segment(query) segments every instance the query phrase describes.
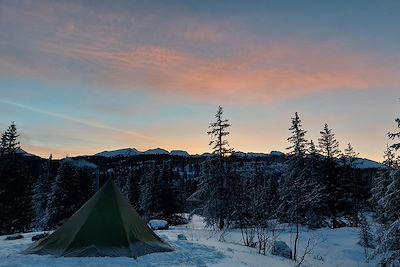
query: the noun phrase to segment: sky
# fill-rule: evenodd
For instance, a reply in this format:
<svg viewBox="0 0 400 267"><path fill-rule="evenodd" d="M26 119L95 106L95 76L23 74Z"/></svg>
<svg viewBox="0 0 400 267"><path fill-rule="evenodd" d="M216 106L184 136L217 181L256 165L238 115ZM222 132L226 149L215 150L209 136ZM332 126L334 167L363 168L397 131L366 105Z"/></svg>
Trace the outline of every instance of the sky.
<svg viewBox="0 0 400 267"><path fill-rule="evenodd" d="M39 156L61 158L66 156L89 155L102 151L131 147L143 150L159 147L169 150L179 149L194 153L210 152L208 126L213 120L219 104L224 107L224 115L231 123L229 142L236 151L255 152L286 151L291 117L298 111L308 138L316 143L325 122L333 131L343 150L350 141L360 156L380 161L388 142L387 132L396 130L394 119L400 115L400 1L238 1L228 0L208 1L175 0L157 1L64 1L0 0L0 130L4 131L13 120L17 124L22 148Z"/></svg>

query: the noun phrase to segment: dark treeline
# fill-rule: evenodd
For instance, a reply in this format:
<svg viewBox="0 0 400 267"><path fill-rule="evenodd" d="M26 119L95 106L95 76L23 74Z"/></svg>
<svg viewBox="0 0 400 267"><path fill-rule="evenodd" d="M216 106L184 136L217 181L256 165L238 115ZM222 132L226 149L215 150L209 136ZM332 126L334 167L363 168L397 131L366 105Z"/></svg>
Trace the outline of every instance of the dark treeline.
<svg viewBox="0 0 400 267"><path fill-rule="evenodd" d="M322 127L318 141L308 140L299 115L295 113L289 126L287 154L273 154L260 157L254 157L235 154L228 141L230 122L223 117L223 110L220 106L214 120L209 126L213 156L206 157L196 156L186 157L166 155L144 155L108 158L98 156L67 158L62 160L44 159L19 153L18 134L14 123L3 133L0 148L0 234L6 234L37 229L52 229L68 218L86 202L96 192L96 180L102 185L107 179L113 179L140 214L146 218L163 218L174 221L174 214L188 212L202 215L209 226L224 229L237 226L242 230L245 245L251 245L247 237L255 229L267 229L271 220L296 226L294 253L295 260L300 224L315 228L326 227L365 226L364 212L373 212L382 228L378 241L377 252L385 254L384 261L391 263L400 260L400 178L399 161L395 154L398 145L388 146L384 156L383 168L358 168L358 155L350 143L341 151L332 129L326 124ZM394 133L388 136L395 140L400 134ZM262 234L256 233L262 239Z"/></svg>

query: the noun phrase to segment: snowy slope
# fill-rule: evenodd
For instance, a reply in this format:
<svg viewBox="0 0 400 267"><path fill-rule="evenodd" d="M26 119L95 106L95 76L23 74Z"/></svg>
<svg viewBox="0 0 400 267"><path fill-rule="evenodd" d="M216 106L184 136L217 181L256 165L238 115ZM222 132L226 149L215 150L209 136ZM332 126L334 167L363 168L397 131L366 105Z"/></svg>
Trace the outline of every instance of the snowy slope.
<svg viewBox="0 0 400 267"><path fill-rule="evenodd" d="M155 253L140 257L136 260L125 257L112 258L108 257L90 258L85 257L75 258L56 257L45 255L23 255L19 253L31 244L31 238L35 233L23 234L24 238L19 240L5 241L5 236L0 236L0 267L10 266L33 267L52 266L56 267L79 266L85 267L102 266L112 267L133 266L209 266L229 267L246 266L262 267L266 266L281 267L291 267L295 265L293 261L269 254L265 255L258 254L256 249L243 246L241 242L241 235L239 230L232 230L224 234L225 243L218 241L222 233L218 231L204 228L204 224L200 216L194 216L190 224L181 226L172 227L168 230L155 231L158 235L169 243L175 248L175 252L163 253ZM318 267L337 267L375 266L377 262L373 260L365 264L362 247L357 244L359 232L359 228L341 228L339 229L321 229L314 231L302 229L300 241L300 255L302 252L309 237L314 239L317 245L312 254L307 257L303 266ZM290 245L293 240L293 229L282 224L282 231L278 237ZM187 236L187 241L177 239L178 233Z"/></svg>

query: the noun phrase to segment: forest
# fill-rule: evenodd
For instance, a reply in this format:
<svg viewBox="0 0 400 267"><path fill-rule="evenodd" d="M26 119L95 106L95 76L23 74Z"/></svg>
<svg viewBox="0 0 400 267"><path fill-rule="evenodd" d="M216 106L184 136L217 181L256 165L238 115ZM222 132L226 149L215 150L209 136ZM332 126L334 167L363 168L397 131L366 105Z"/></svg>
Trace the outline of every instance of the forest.
<svg viewBox="0 0 400 267"><path fill-rule="evenodd" d="M383 153L384 160L380 168L358 168L358 154L350 143L341 149L332 129L326 124L321 128L319 140L307 140L307 132L303 127L299 114L295 113L288 124L287 153L258 156L243 156L230 147L228 142L230 122L224 117L223 108L219 107L214 120L209 126L208 133L213 154L208 156L145 155L108 157L100 156L84 156L53 160L51 154L48 159L20 153L19 134L14 121L2 134L0 146L0 235L36 230L51 230L60 225L76 211L109 179L114 180L124 194L144 219L163 218L174 224L182 223L181 213L197 214L203 216L208 226L221 230L233 228L240 228L245 246L257 246L259 252L265 251L265 229L272 229L276 223L286 223L296 226L297 231L294 249L294 258L298 257L296 247L300 226L306 226L312 229L352 226L360 227L364 234L360 237L364 246L373 249L376 255L383 255L381 264L394 265L400 260L400 161L395 151L400 148L400 132L388 133L388 145ZM373 214L373 219L379 226L379 235L372 235L370 223L366 219L367 214ZM400 119L396 119L397 125L400 129Z"/></svg>

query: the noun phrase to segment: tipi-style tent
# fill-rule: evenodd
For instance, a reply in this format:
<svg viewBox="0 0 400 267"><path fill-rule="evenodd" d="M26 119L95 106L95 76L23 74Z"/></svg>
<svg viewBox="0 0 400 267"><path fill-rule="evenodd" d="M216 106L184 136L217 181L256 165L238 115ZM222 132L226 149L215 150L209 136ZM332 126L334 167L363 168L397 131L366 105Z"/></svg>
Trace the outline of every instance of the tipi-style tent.
<svg viewBox="0 0 400 267"><path fill-rule="evenodd" d="M128 200L123 196L113 182L110 180L90 199L57 230L47 237L38 241L22 253L29 254L49 254L58 256L75 257L89 257L108 256L113 257L124 256L136 258L143 255L156 252L168 252L174 250L171 246L159 238L146 224L140 217L130 204Z"/></svg>

